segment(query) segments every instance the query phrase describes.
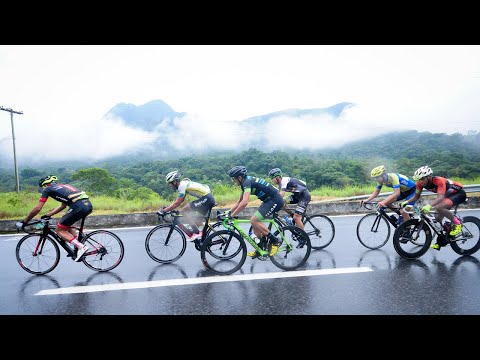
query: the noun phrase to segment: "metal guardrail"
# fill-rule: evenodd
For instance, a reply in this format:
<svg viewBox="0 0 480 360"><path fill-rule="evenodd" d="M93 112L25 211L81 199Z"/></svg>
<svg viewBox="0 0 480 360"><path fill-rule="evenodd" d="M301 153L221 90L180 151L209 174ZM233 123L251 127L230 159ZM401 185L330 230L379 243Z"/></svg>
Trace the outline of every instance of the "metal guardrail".
<svg viewBox="0 0 480 360"><path fill-rule="evenodd" d="M473 184L471 185L464 185L464 189L466 193L479 192L480 192L480 184ZM367 194L369 195L361 195L343 198L338 198L333 201L353 200L357 200L366 199L372 194ZM436 194L430 191L423 191L421 196L426 195L434 195ZM388 192L380 193L377 197L384 196L388 196L394 192L392 191L393 192ZM331 200L325 200L321 202L329 202L333 200Z"/></svg>

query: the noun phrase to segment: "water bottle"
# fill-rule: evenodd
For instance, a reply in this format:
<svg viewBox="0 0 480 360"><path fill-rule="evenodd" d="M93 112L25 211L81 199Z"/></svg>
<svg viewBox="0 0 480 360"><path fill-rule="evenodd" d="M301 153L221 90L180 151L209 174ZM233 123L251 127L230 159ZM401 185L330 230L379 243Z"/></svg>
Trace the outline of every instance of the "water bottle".
<svg viewBox="0 0 480 360"><path fill-rule="evenodd" d="M404 221L403 216L400 215L397 220L397 225L399 225L403 223Z"/></svg>
<svg viewBox="0 0 480 360"><path fill-rule="evenodd" d="M284 219L287 225L291 226L293 225L293 221L292 220L289 216L285 215L284 215L283 219Z"/></svg>

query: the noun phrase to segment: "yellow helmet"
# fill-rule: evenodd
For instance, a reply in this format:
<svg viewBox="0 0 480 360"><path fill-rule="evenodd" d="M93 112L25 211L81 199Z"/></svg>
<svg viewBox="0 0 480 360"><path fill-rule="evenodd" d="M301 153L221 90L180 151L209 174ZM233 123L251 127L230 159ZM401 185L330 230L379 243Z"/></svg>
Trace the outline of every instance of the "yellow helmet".
<svg viewBox="0 0 480 360"><path fill-rule="evenodd" d="M382 164L381 166L375 167L375 168L371 170L371 176L372 178L377 177L387 172L384 166Z"/></svg>

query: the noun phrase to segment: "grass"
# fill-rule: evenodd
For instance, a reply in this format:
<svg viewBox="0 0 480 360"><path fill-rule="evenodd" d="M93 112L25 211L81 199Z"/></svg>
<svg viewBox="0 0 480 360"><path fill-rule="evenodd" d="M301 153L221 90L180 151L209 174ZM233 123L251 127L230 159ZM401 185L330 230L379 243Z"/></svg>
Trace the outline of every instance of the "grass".
<svg viewBox="0 0 480 360"><path fill-rule="evenodd" d="M171 202L160 197L147 200L142 200L138 199L130 200L121 199L107 196L90 196L94 209L93 215L103 215L132 213L155 212L163 206L169 205ZM39 198L39 193L35 192L21 192L20 193L12 192L4 193L0 193L0 220L15 220L24 218L38 202ZM364 186L351 186L343 188L337 188L326 186L311 190L312 202L338 199L347 197L371 194L375 190L375 185L372 181L372 185ZM232 185L222 185L214 188L212 191L215 197L216 202L220 208L227 208L233 206L238 200L240 196L240 189ZM50 198L45 204L39 216L57 207L60 203ZM459 179L458 181L465 185L470 184L476 184L480 183L480 178L471 180ZM253 195L248 206L258 206L262 203ZM192 201L193 197L187 196L184 203ZM392 190L389 188L382 188L382 191L387 192ZM62 212L54 217L60 217L65 213ZM469 196L474 196L475 194L469 192Z"/></svg>

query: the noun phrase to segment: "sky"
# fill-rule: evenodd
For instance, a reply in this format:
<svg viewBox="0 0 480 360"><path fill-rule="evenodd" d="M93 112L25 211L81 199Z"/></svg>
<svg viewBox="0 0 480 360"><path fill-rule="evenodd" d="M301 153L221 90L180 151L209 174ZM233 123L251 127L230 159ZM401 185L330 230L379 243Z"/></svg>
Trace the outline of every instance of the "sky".
<svg viewBox="0 0 480 360"><path fill-rule="evenodd" d="M0 45L0 106L24 113L13 115L16 155L23 165L33 158L62 160L75 159L98 159L123 153L154 141L161 133L161 129L153 134L126 127L120 120L105 117L106 113L118 103L128 103L140 106L152 100L162 100L178 112L186 112L187 116L176 123L183 129L182 142L194 150L214 143L232 147L248 146L245 137L256 135L238 126L238 122L247 118L293 108L302 109L325 108L343 102L356 104L339 119L278 118L257 131L268 132L271 143L288 141L302 147L319 149L371 137L387 131L413 130L452 134L480 130L480 46L474 45L191 45ZM13 157L11 114L0 110L0 162Z"/></svg>

